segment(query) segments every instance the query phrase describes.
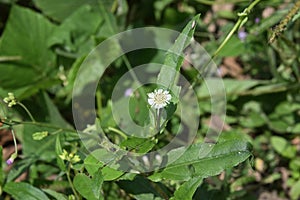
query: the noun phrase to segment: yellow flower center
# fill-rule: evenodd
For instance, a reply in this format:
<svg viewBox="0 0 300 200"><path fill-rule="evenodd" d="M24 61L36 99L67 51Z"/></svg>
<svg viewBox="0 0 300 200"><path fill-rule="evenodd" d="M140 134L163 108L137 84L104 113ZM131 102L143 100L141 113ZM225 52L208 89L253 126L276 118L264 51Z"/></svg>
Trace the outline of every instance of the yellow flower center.
<svg viewBox="0 0 300 200"><path fill-rule="evenodd" d="M158 93L160 94L156 94L154 98L156 103L157 104L161 104L165 103L167 99L166 100L166 95L162 93Z"/></svg>

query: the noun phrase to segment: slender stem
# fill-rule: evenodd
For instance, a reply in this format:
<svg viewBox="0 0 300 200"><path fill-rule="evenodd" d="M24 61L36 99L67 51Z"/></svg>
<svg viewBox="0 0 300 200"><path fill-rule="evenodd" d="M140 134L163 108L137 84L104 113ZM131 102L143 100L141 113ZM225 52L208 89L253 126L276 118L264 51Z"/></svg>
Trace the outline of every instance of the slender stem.
<svg viewBox="0 0 300 200"><path fill-rule="evenodd" d="M16 139L14 131L12 127L10 127L10 128L12 135L14 143L15 152L14 153L16 156L18 153L18 151Z"/></svg>
<svg viewBox="0 0 300 200"><path fill-rule="evenodd" d="M100 90L97 90L96 95L97 110L98 117L101 119L102 109L102 98L101 95L102 97L101 92Z"/></svg>
<svg viewBox="0 0 300 200"><path fill-rule="evenodd" d="M112 127L108 127L108 130L116 133L121 136L126 140L127 139L127 135L121 131L117 129Z"/></svg>
<svg viewBox="0 0 300 200"><path fill-rule="evenodd" d="M66 173L68 181L70 185L74 195L75 195L75 196L77 200L81 199L77 193L74 186L72 181L70 177L70 169L71 171L70 162L68 165L68 169Z"/></svg>
<svg viewBox="0 0 300 200"><path fill-rule="evenodd" d="M64 131L61 129L59 129L55 131L49 134L54 135L58 133Z"/></svg>
<svg viewBox="0 0 300 200"><path fill-rule="evenodd" d="M0 122L6 125L10 126L25 125L23 124L28 125L33 125L43 127L55 129L58 129L62 131L69 132L78 133L79 131L73 129L61 128L61 127L46 123L39 122L25 121L10 120L9 122L3 121L0 119Z"/></svg>
<svg viewBox="0 0 300 200"><path fill-rule="evenodd" d="M0 62L4 62L11 61L21 60L23 58L20 56L0 56Z"/></svg>
<svg viewBox="0 0 300 200"><path fill-rule="evenodd" d="M30 118L32 122L35 122L35 120L30 112L26 107L25 105L20 102L17 102L17 104L21 106L26 112Z"/></svg>
<svg viewBox="0 0 300 200"><path fill-rule="evenodd" d="M156 117L157 119L157 125L156 123L157 128L157 132L161 131L160 130L160 122L161 114L160 109L157 109Z"/></svg>
<svg viewBox="0 0 300 200"><path fill-rule="evenodd" d="M225 46L236 31L247 22L248 16L248 15L251 11L261 0L256 0L250 4L247 8L245 8L243 12L238 14L239 17L238 20L234 26L225 38L221 44L218 48L213 54L212 56L203 67L203 69L201 70L205 71L205 70L213 60L217 57L219 53L224 47ZM192 85L193 86L195 85L198 80L199 80L200 76L199 75Z"/></svg>
<svg viewBox="0 0 300 200"><path fill-rule="evenodd" d="M250 4L242 13L238 14L239 18L235 25L232 29L228 34L217 50L215 52L212 57L212 59L214 59L225 45L236 31L245 23L246 23L248 15L256 4L257 4L262 0L256 0Z"/></svg>

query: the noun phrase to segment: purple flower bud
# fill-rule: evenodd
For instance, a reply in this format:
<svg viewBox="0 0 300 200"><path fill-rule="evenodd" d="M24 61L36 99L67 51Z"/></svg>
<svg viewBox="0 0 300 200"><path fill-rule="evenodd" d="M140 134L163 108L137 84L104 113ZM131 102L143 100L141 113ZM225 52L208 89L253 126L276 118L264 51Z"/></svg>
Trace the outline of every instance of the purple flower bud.
<svg viewBox="0 0 300 200"><path fill-rule="evenodd" d="M248 34L248 33L243 30L242 30L238 32L238 37L243 43L245 41Z"/></svg>
<svg viewBox="0 0 300 200"><path fill-rule="evenodd" d="M14 160L13 158L9 158L6 162L8 166L9 165L13 164Z"/></svg>
<svg viewBox="0 0 300 200"><path fill-rule="evenodd" d="M126 97L128 97L132 95L133 93L133 89L131 88L129 88L125 90L124 95Z"/></svg>
<svg viewBox="0 0 300 200"><path fill-rule="evenodd" d="M258 24L260 22L260 18L256 17L255 19L255 23Z"/></svg>

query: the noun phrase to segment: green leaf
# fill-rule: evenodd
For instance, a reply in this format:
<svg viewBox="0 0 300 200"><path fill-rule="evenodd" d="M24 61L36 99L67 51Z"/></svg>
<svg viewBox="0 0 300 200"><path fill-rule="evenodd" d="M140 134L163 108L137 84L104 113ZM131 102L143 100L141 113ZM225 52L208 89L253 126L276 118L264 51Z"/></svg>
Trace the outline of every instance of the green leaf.
<svg viewBox="0 0 300 200"><path fill-rule="evenodd" d="M27 170L32 164L36 162L36 159L34 158L26 158L28 159L24 159L16 163L13 167L9 172L7 176L7 180L5 181L10 182L14 180Z"/></svg>
<svg viewBox="0 0 300 200"><path fill-rule="evenodd" d="M174 45L170 48L166 54L166 59L165 57L164 65L161 70L158 76L157 84L172 90L176 97L179 97L180 87L177 86L177 82L179 71L184 59L183 54L184 49L185 49L190 42L193 36L197 22L199 19L200 15L197 15L188 23L182 32L178 37L176 40Z"/></svg>
<svg viewBox="0 0 300 200"><path fill-rule="evenodd" d="M68 200L68 199L65 195L49 189L43 189L44 193L45 192L56 199L57 200Z"/></svg>
<svg viewBox="0 0 300 200"><path fill-rule="evenodd" d="M224 89L225 87L227 97L231 100L235 98L234 97L239 95L244 92L257 85L263 83L262 81L254 80L243 80L227 79L223 79ZM209 91L208 87L206 86L209 85L211 89L212 88L218 88L217 85L221 83L219 82L219 78L207 78L204 85L203 83L197 92L199 94L199 98L209 98L212 94L216 95L221 94L224 92L222 91Z"/></svg>
<svg viewBox="0 0 300 200"><path fill-rule="evenodd" d="M97 199L95 195L91 190L92 184L92 182L90 178L84 174L80 173L75 176L73 182L74 185L76 190L84 197L90 200L97 200Z"/></svg>
<svg viewBox="0 0 300 200"><path fill-rule="evenodd" d="M84 162L84 166L89 174L93 174L97 172L99 168L103 166L104 165L91 154L90 154L85 158Z"/></svg>
<svg viewBox="0 0 300 200"><path fill-rule="evenodd" d="M299 180L294 184L293 184L292 188L291 186L290 195L292 200L296 200L299 199L300 195L300 180Z"/></svg>
<svg viewBox="0 0 300 200"><path fill-rule="evenodd" d="M32 135L36 132L48 131L50 133L56 131L56 129L47 128L41 127L43 126L38 126L38 124L34 125L31 125L27 124L29 125L24 125L24 130L22 138L23 140L22 147L23 155L26 156L34 158L38 158L42 160L45 160L50 162L52 159L56 158L56 154L54 150L53 152L53 147L55 146L56 136L51 134L47 137L40 141L37 141L32 138Z"/></svg>
<svg viewBox="0 0 300 200"><path fill-rule="evenodd" d="M81 195L87 199L92 200L96 200L100 199L100 196L101 186L103 182L103 178L101 172L96 172L92 179L87 176L86 175L81 173L76 175L73 182L76 189Z"/></svg>
<svg viewBox="0 0 300 200"><path fill-rule="evenodd" d="M103 167L103 163L98 160L91 154L89 155L88 155L84 161L84 167L85 167L89 174L94 174L101 168L102 168L101 170L103 177L103 178L105 181L109 181L114 180L118 178L122 175L124 174L124 172L116 170L116 169L111 168L107 166Z"/></svg>
<svg viewBox="0 0 300 200"><path fill-rule="evenodd" d="M156 199L162 199L162 193L166 193L166 189L162 184L158 183L154 183L150 182L147 178L137 175L132 181L126 180L120 180L118 183L119 187L126 191L128 193L133 195L134 199L141 200L147 199L151 200ZM163 198L167 200L167 197ZM158 192L158 191L162 191L163 192Z"/></svg>
<svg viewBox="0 0 300 200"><path fill-rule="evenodd" d="M56 125L56 126L60 126L66 128L71 128L71 125L63 118L55 104L52 101L49 97L49 95L45 92L43 92L43 98L44 102L42 103L46 104L44 106L47 111L47 117L49 122Z"/></svg>
<svg viewBox="0 0 300 200"><path fill-rule="evenodd" d="M203 179L202 177L196 177L189 180L183 184L175 191L174 195L175 196L170 199L173 200L177 200L188 199L192 199L193 196L195 192L201 183L202 183Z"/></svg>
<svg viewBox="0 0 300 200"><path fill-rule="evenodd" d="M93 174L92 181L93 191L97 199L104 199L102 193L101 195L101 190L104 179L104 178L100 170L98 171L97 172Z"/></svg>
<svg viewBox="0 0 300 200"><path fill-rule="evenodd" d="M76 56L88 53L96 45L91 35L95 34L103 19L99 12L93 11L89 5L84 5L77 10L73 13L65 20L63 22L55 31L48 41L48 46L61 45L69 53L77 53L73 55Z"/></svg>
<svg viewBox="0 0 300 200"><path fill-rule="evenodd" d="M266 123L261 113L254 112L250 112L247 116L240 118L240 124L245 127L252 128L259 127L265 124Z"/></svg>
<svg viewBox="0 0 300 200"><path fill-rule="evenodd" d="M292 146L285 138L277 136L272 136L271 139L271 144L275 150L277 152L281 155L288 158L294 158L296 154L297 151L295 146Z"/></svg>
<svg viewBox="0 0 300 200"><path fill-rule="evenodd" d="M27 183L19 182L10 182L6 184L4 188L4 191L13 196L15 200L25 200L23 199L30 200L41 200L41 199L45 200L49 200L49 199L42 191Z"/></svg>
<svg viewBox="0 0 300 200"><path fill-rule="evenodd" d="M68 17L70 15L76 10L83 5L89 4L93 5L93 3L97 2L94 0L76 0L68 1L54 0L50 1L46 0L33 0L34 4L40 9L41 9L44 14L58 21L62 21Z"/></svg>
<svg viewBox="0 0 300 200"><path fill-rule="evenodd" d="M52 34L56 26L50 23L45 17L29 9L17 6L13 6L12 8L1 39L0 48L0 55L11 56L21 56L20 60L8 63L0 63L0 74L6 74L0 77L1 86L4 88L8 87L15 88L33 83L43 78L46 78L55 65L55 55L51 50L47 48L47 40Z"/></svg>
<svg viewBox="0 0 300 200"><path fill-rule="evenodd" d="M232 36L226 44L219 53L219 56L223 57L238 56L246 53L247 51L247 49L245 43L242 41L236 36ZM223 42L223 39L222 40Z"/></svg>
<svg viewBox="0 0 300 200"><path fill-rule="evenodd" d="M188 148L179 159L167 166L163 171L155 173L150 177L156 180L163 178L174 180L189 180L190 178L198 176L204 178L216 175L220 173L225 169L233 167L246 160L251 154L251 145L247 142L243 140L229 140L218 144L213 145L208 143L196 144L193 145ZM172 157L172 154L176 154L178 152L173 150L167 155Z"/></svg>
<svg viewBox="0 0 300 200"><path fill-rule="evenodd" d="M66 170L66 166L64 162L59 156L60 155L62 155L63 151L61 145L60 134L57 134L56 139L55 148L56 156L57 164L60 169L65 172Z"/></svg>
<svg viewBox="0 0 300 200"><path fill-rule="evenodd" d="M55 79L55 76L54 78L48 79L44 79L40 80L37 82L27 85L26 86L15 89L14 92L20 101L34 95L35 94L42 90L45 90L50 88L59 84L61 84L61 80Z"/></svg>
<svg viewBox="0 0 300 200"><path fill-rule="evenodd" d="M125 140L121 143L121 147L124 147L130 150L131 151L133 150L138 153L146 153L152 149L155 146L156 142L156 141L148 139L133 137L131 137L126 140Z"/></svg>

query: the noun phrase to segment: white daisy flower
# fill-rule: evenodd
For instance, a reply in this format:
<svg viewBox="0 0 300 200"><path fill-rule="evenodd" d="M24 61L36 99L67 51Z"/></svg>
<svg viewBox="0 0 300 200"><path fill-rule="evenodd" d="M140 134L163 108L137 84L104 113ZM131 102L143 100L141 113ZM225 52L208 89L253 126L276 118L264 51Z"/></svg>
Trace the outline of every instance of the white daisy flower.
<svg viewBox="0 0 300 200"><path fill-rule="evenodd" d="M169 104L171 99L171 95L170 95L169 91L161 89L157 89L159 90L154 90L154 92L148 93L148 102L150 105L150 106L155 108L156 109L160 109L164 107L168 104Z"/></svg>

